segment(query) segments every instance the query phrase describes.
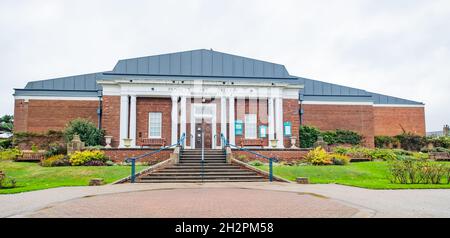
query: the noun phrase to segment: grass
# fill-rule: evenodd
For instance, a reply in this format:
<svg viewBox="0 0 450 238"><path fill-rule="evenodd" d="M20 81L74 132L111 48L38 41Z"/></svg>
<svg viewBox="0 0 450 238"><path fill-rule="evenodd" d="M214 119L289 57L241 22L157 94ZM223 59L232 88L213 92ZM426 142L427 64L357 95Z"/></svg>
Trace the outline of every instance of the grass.
<svg viewBox="0 0 450 238"><path fill-rule="evenodd" d="M42 167L36 163L30 162L22 162L0 161L0 170L5 172L7 176L14 178L17 182L17 187L8 189L0 189L0 194L7 194L31 191L66 186L87 186L91 178L103 178L106 183L110 183L130 175L130 166L84 166L62 167ZM140 171L148 166L136 166L136 171Z"/></svg>
<svg viewBox="0 0 450 238"><path fill-rule="evenodd" d="M338 184L373 189L432 189L443 188L450 189L450 184L392 184L388 178L388 167L386 162L362 162L358 163L352 163L346 166L314 166L310 165L302 166L284 166L282 165L274 166L274 174L294 182L297 177L309 177L310 183L317 184ZM255 166L255 167L268 171L268 165L264 165L262 166Z"/></svg>

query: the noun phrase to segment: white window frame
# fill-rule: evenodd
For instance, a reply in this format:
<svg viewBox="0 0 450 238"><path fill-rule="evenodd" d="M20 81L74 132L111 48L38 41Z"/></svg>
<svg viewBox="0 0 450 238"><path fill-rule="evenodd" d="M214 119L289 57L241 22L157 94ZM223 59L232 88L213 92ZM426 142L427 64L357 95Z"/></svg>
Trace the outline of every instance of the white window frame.
<svg viewBox="0 0 450 238"><path fill-rule="evenodd" d="M257 139L258 132L257 125L257 115L255 114L245 114L245 121L244 125L245 133L245 138L248 139ZM254 129L254 134L250 135L250 133L248 133L248 125L250 124L254 124L255 130ZM248 120L250 120L255 120L252 122Z"/></svg>
<svg viewBox="0 0 450 238"><path fill-rule="evenodd" d="M162 138L162 112L149 112L148 117L148 138L154 139L158 139ZM151 136L151 114L158 114L160 116L159 129L159 136Z"/></svg>

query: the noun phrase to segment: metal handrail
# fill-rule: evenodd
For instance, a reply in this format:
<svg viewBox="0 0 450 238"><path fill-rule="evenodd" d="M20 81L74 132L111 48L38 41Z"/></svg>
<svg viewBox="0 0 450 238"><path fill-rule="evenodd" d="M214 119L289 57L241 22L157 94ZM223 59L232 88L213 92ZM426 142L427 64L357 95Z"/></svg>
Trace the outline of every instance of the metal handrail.
<svg viewBox="0 0 450 238"><path fill-rule="evenodd" d="M162 147L158 150L147 153L139 156L127 158L125 161L126 163L131 162L131 183L134 183L135 181L135 164L136 160L142 159L142 158L156 154L168 149L173 148L171 147L180 146L182 150L183 148L183 147L186 135L187 134L183 133L180 139L174 144L168 146Z"/></svg>
<svg viewBox="0 0 450 238"><path fill-rule="evenodd" d="M236 149L250 153L262 158L267 159L269 162L269 181L272 182L273 180L273 161L278 162L278 159L277 159L273 157L268 157L261 154L257 153L245 148L232 144L229 143L229 142L221 132L221 136L223 143L224 141L225 146L224 149L227 146L233 147Z"/></svg>

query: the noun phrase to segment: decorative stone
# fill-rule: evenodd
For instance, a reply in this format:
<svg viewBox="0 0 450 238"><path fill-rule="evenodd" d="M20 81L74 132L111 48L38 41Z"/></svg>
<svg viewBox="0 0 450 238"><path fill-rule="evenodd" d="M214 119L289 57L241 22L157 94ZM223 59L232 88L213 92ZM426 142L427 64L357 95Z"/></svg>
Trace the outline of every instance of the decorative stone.
<svg viewBox="0 0 450 238"><path fill-rule="evenodd" d="M328 150L328 145L324 140L322 136L319 136L316 142L313 144L314 148L321 147L326 150Z"/></svg>
<svg viewBox="0 0 450 238"><path fill-rule="evenodd" d="M278 139L277 141L277 139L274 139L270 140L270 141L272 148L276 148L277 146Z"/></svg>
<svg viewBox="0 0 450 238"><path fill-rule="evenodd" d="M298 139L294 136L292 136L291 138L290 136L291 143L291 147L292 149L296 149L297 148L296 145L296 139Z"/></svg>
<svg viewBox="0 0 450 238"><path fill-rule="evenodd" d="M309 179L306 177L298 177L297 179L296 177L296 182L299 184L309 184Z"/></svg>
<svg viewBox="0 0 450 238"><path fill-rule="evenodd" d="M125 138L123 139L124 145L127 149L128 148L132 145L131 144L132 139L128 138Z"/></svg>
<svg viewBox="0 0 450 238"><path fill-rule="evenodd" d="M111 148L111 145L113 136L105 136L104 139L105 137L105 141L106 145L105 148Z"/></svg>
<svg viewBox="0 0 450 238"><path fill-rule="evenodd" d="M96 179L91 179L89 183L89 186L99 186L104 184L104 180L101 178L94 178Z"/></svg>
<svg viewBox="0 0 450 238"><path fill-rule="evenodd" d="M80 136L76 134L73 137L72 141L67 144L67 150L68 154L69 154L75 151L82 151L84 149L85 145L85 143L81 141Z"/></svg>

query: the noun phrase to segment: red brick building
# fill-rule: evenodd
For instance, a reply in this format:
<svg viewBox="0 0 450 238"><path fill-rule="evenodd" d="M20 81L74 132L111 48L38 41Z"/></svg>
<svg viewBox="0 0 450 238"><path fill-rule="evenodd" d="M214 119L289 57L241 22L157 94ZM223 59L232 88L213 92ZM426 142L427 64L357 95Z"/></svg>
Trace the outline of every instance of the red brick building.
<svg viewBox="0 0 450 238"><path fill-rule="evenodd" d="M29 82L24 89L15 89L15 131L44 132L50 129L58 130L63 129L67 122L76 118L87 118L106 130L107 135L112 137L112 147L124 147L128 140L133 148L155 143L174 144L184 134L186 135L185 148L198 148L202 143L201 136L203 131L205 147L221 148L221 133L233 144L247 144L260 145L267 150L277 150L291 148L294 138L298 147L299 128L300 124L313 125L323 130L344 129L356 131L364 136L366 145L373 146L374 135L396 135L404 131L425 135L424 103L387 96L366 91L294 76L290 75L283 65L207 50L195 50L190 51L130 59L120 60L112 71L53 79Z"/></svg>

